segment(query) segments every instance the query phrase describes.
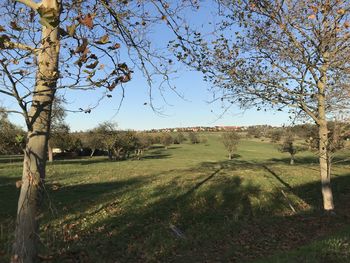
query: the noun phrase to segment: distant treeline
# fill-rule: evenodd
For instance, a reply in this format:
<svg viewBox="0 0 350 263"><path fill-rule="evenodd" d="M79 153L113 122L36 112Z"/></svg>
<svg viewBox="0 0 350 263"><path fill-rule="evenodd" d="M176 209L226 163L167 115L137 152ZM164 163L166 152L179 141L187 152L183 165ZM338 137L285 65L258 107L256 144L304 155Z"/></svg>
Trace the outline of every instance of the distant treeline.
<svg viewBox="0 0 350 263"><path fill-rule="evenodd" d="M191 130L187 132L179 131L173 132L166 130L162 132L142 132L118 130L116 124L105 122L90 130L79 132L70 132L70 127L66 124L56 125L52 131L49 143L49 153L50 160L54 155L59 156L83 156L104 155L108 156L111 160L120 160L130 158L141 158L145 151L155 144L161 144L166 148L172 144L180 144L186 141L193 144L201 143L206 141L205 137L201 136L203 132L193 131ZM303 140L309 144L317 144L318 136L318 131L316 125L308 124L301 124L288 127L275 127L268 125L258 125L246 127L245 129L237 129L236 132L240 133L242 138L259 138L263 140L267 139L274 143L280 142L286 135L291 134L295 137ZM25 143L25 133L22 128L10 122L6 115L0 116L0 154L4 155L17 154L21 154ZM330 135L335 134L342 140L347 140L350 136L350 125L343 122L329 122ZM226 126L229 127L237 127L235 126Z"/></svg>

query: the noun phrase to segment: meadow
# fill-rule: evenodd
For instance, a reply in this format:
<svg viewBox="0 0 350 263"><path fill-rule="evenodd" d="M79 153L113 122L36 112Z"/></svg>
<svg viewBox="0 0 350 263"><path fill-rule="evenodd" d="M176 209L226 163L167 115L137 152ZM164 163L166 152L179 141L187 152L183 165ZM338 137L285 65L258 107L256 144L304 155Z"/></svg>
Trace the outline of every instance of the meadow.
<svg viewBox="0 0 350 263"><path fill-rule="evenodd" d="M41 223L41 236L40 259L46 262L333 262L350 262L350 205L350 163L341 160L346 159L348 152L339 153L333 166L332 183L335 199L336 215L331 216L323 214L317 159L312 152L297 153L295 166L289 165L289 154L278 152L276 145L260 140L241 140L235 159L229 160L218 133L204 133L207 142L196 145L188 144L173 145L166 149L160 145L154 145L141 160L108 161L106 157L100 157L54 161L47 166L47 178ZM9 258L19 191L14 184L21 176L21 157L0 157L0 262L8 262Z"/></svg>

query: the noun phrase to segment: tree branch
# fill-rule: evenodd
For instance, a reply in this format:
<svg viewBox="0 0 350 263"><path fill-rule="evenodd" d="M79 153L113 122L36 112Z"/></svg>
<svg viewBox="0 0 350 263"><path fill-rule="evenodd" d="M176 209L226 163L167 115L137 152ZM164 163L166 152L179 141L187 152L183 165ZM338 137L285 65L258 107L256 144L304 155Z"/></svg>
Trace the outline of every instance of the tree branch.
<svg viewBox="0 0 350 263"><path fill-rule="evenodd" d="M21 43L17 43L9 41L4 41L3 45L3 49L19 49L32 52L32 53L36 53L40 51L39 50L38 48L34 48L27 45Z"/></svg>
<svg viewBox="0 0 350 263"><path fill-rule="evenodd" d="M41 5L33 1L29 0L15 0L13 1L21 3L34 10L37 10L39 7Z"/></svg>
<svg viewBox="0 0 350 263"><path fill-rule="evenodd" d="M21 3L34 10L40 12L38 12L41 18L41 22L44 26L48 28L51 28L56 27L52 25L52 21L46 17L44 17L42 13L41 13L39 9L42 5L42 3L37 3L33 1L29 0L12 0Z"/></svg>
<svg viewBox="0 0 350 263"><path fill-rule="evenodd" d="M0 93L6 94L6 95L10 96L15 97L13 94L13 93L3 90L0 89Z"/></svg>
<svg viewBox="0 0 350 263"><path fill-rule="evenodd" d="M25 119L27 125L29 125L30 122L29 117L27 110L26 105L23 101L23 99L21 98L17 89L16 81L13 78L5 63L4 62L0 60L0 63L3 68L4 72L7 76L11 83L12 87L12 96L17 99L18 104L22 110L23 111L23 115Z"/></svg>
<svg viewBox="0 0 350 263"><path fill-rule="evenodd" d="M18 111L14 110L7 110L0 108L0 114L1 112L6 113L12 113L19 114L23 116L24 116L23 112Z"/></svg>

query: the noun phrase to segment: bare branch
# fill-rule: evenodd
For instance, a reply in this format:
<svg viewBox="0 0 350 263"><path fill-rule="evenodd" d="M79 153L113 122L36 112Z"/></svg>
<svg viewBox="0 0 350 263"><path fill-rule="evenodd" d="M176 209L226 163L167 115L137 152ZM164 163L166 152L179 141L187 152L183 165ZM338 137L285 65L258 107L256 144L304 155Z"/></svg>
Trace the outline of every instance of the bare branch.
<svg viewBox="0 0 350 263"><path fill-rule="evenodd" d="M12 95L9 96L13 96L17 100L18 104L22 110L23 114L24 117L27 125L30 123L30 120L27 109L26 104L21 97L18 91L17 87L16 82L13 78L12 75L8 69L6 64L1 60L0 59L0 63L10 82L12 86Z"/></svg>
<svg viewBox="0 0 350 263"><path fill-rule="evenodd" d="M14 97L13 93L3 90L0 89L0 93L6 94L6 95Z"/></svg>
<svg viewBox="0 0 350 263"><path fill-rule="evenodd" d="M22 112L15 110L7 110L3 108L0 108L0 114L1 112L4 113L12 113L19 114L23 116L24 115L23 112Z"/></svg>

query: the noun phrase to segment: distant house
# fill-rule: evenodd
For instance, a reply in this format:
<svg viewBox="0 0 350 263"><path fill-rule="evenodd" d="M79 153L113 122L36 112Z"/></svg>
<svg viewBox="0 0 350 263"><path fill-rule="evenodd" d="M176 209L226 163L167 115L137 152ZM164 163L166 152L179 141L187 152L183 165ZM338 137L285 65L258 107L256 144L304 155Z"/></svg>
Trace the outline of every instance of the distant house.
<svg viewBox="0 0 350 263"><path fill-rule="evenodd" d="M199 126L196 126L192 127L184 127L170 128L156 129L152 129L145 132L150 132L159 133L164 132L168 133L173 132L194 132L207 131L211 132L222 131L238 131L246 129L246 127L234 126L217 126L211 127Z"/></svg>
<svg viewBox="0 0 350 263"><path fill-rule="evenodd" d="M62 149L58 148L53 148L52 151L54 153L61 153L64 151Z"/></svg>
<svg viewBox="0 0 350 263"><path fill-rule="evenodd" d="M241 130L241 127L239 126L215 126L216 130L219 131L236 131Z"/></svg>

